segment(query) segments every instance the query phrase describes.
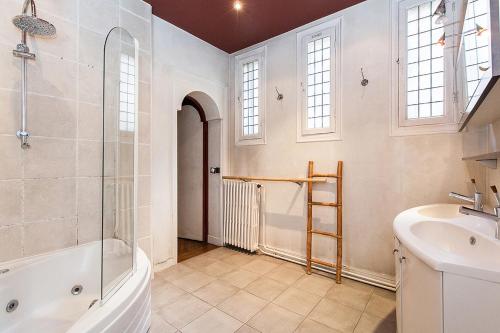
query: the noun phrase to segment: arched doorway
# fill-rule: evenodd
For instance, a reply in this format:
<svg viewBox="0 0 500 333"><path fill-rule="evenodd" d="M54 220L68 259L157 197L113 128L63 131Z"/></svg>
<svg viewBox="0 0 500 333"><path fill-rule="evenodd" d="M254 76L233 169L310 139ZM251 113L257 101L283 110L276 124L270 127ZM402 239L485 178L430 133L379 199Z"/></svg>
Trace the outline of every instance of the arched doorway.
<svg viewBox="0 0 500 333"><path fill-rule="evenodd" d="M178 227L178 263L216 247L208 242L209 228L210 192L209 153L210 137L212 133L214 143L217 143L217 125L214 120L209 122L204 108L200 102L192 96L187 95L182 102L182 107L178 114L177 120L178 132L177 145L178 193ZM221 156L212 156L219 159Z"/></svg>

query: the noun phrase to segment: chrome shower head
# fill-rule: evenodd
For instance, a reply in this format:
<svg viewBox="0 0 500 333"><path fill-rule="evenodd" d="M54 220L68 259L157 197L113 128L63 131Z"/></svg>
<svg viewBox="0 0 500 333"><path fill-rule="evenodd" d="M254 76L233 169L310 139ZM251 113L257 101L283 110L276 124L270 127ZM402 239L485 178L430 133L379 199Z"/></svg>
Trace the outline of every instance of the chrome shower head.
<svg viewBox="0 0 500 333"><path fill-rule="evenodd" d="M55 26L48 22L33 15L33 16L22 14L14 17L12 21L14 25L22 31L32 36L48 37L56 35L56 30Z"/></svg>
<svg viewBox="0 0 500 333"><path fill-rule="evenodd" d="M48 37L56 35L56 28L49 22L44 20L37 17L36 5L34 0L25 0L23 6L22 10L22 14L15 17L12 19L13 24L23 32L23 39L22 43L25 44L25 38L26 34L30 34L31 36ZM31 16L27 14L28 10L31 6Z"/></svg>

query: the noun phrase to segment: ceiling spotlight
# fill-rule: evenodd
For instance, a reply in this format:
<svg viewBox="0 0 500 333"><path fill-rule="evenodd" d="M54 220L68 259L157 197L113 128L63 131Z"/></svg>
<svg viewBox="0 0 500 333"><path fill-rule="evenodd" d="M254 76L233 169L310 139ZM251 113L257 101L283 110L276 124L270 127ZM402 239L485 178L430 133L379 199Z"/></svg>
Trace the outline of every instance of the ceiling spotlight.
<svg viewBox="0 0 500 333"><path fill-rule="evenodd" d="M447 20L446 13L446 9L445 0L442 0L437 7L433 14L433 16L437 16L436 20L435 21L436 24L443 24Z"/></svg>
<svg viewBox="0 0 500 333"><path fill-rule="evenodd" d="M476 23L476 34L477 36L481 36L486 30L487 32L487 28L485 28Z"/></svg>
<svg viewBox="0 0 500 333"><path fill-rule="evenodd" d="M240 11L242 8L242 3L239 1L235 1L233 5L233 7L236 11Z"/></svg>
<svg viewBox="0 0 500 333"><path fill-rule="evenodd" d="M443 46L444 48L446 41L446 37L444 32L441 37L438 39L437 44Z"/></svg>

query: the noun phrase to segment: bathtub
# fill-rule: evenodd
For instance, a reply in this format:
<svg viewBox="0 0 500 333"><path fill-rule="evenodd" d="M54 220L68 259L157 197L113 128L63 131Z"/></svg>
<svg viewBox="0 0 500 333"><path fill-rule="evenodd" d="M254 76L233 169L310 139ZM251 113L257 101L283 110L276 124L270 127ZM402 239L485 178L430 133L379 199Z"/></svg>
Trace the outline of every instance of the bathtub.
<svg viewBox="0 0 500 333"><path fill-rule="evenodd" d="M135 271L112 296L104 302L100 301L101 255L101 241L6 263L0 265L0 333L57 333L61 332L82 333L144 333L148 331L151 319L150 262L142 250L137 250ZM121 240L106 240L106 249L115 249L120 247ZM14 311L8 312L7 306L15 307L13 300L18 300L18 305ZM74 290L74 286L82 286L81 290ZM104 253L109 256L114 253Z"/></svg>

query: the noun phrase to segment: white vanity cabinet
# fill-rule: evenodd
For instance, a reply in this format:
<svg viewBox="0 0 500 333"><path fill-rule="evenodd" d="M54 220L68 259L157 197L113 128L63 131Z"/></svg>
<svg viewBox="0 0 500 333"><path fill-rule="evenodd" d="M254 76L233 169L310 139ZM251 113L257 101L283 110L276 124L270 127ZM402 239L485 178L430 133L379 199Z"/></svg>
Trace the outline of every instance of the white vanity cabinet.
<svg viewBox="0 0 500 333"><path fill-rule="evenodd" d="M500 332L500 284L459 275L435 270L423 262L414 255L396 238L395 255L397 287L396 294L397 328L399 333L441 333L489 333Z"/></svg>
<svg viewBox="0 0 500 333"><path fill-rule="evenodd" d="M394 220L396 274L397 280L397 316L399 333L500 333L500 241L496 237L496 223L486 218L460 214L458 205L436 204L412 208L401 213Z"/></svg>
<svg viewBox="0 0 500 333"><path fill-rule="evenodd" d="M395 252L397 287L396 295L397 307L397 325L399 333L420 333L424 332L429 333L438 333L443 332L443 297L442 285L443 274L432 269L420 260L409 251L396 239L396 245Z"/></svg>

